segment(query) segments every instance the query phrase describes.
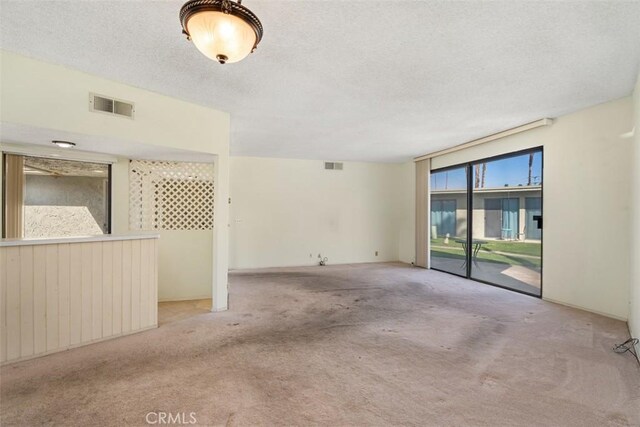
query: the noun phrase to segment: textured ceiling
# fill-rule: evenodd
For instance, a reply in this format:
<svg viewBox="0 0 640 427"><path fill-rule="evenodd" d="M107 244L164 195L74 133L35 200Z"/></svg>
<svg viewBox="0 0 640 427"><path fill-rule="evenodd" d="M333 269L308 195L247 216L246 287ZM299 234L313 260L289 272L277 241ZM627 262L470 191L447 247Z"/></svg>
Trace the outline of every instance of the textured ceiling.
<svg viewBox="0 0 640 427"><path fill-rule="evenodd" d="M398 161L460 143L544 117L552 117L631 94L640 61L640 1L581 2L499 1L452 2L448 1L310 1L244 0L261 19L266 33L256 53L239 63L221 66L205 58L181 36L177 13L183 1L1 1L1 47L17 52L232 113L231 153L237 155L368 161Z"/></svg>

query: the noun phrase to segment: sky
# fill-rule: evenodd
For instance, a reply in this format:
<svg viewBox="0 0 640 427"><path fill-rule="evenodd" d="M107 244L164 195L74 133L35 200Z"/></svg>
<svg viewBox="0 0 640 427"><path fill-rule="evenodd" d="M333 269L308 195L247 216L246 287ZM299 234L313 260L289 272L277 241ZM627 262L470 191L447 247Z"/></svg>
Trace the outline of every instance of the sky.
<svg viewBox="0 0 640 427"><path fill-rule="evenodd" d="M485 183L484 188L504 187L506 185L513 187L520 185L527 185L528 177L528 168L529 154L525 154L514 157L487 162L486 166ZM466 189L466 177L465 168L463 167L441 172L431 174L431 186L432 190L456 189ZM534 185L542 182L542 152L535 152L532 170L532 177ZM472 174L475 170L472 166ZM474 176L472 182L476 182ZM483 168L480 167L480 174Z"/></svg>

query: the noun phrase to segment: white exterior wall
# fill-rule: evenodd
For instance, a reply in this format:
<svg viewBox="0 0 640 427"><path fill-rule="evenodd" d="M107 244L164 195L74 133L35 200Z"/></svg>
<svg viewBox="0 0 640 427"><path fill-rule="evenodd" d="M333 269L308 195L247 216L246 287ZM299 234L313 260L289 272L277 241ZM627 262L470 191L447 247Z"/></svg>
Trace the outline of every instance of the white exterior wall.
<svg viewBox="0 0 640 427"><path fill-rule="evenodd" d="M474 238L488 238L485 235L485 200L492 198L517 198L519 203L518 224L518 234L521 240L526 240L524 237L526 230L526 197L540 197L539 191L523 192L514 191L508 192L474 193L473 206L473 234ZM467 228L467 193L462 193L432 192L432 200L456 200L456 236L466 236Z"/></svg>

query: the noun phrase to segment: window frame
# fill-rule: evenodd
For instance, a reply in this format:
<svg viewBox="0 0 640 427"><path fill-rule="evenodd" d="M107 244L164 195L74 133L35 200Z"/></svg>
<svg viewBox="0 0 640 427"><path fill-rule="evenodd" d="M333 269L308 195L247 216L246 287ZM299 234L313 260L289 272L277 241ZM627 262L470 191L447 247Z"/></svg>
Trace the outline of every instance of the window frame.
<svg viewBox="0 0 640 427"><path fill-rule="evenodd" d="M540 208L541 216L544 217L544 146L533 147L488 157L476 159L435 169L430 169L429 175L449 170L465 168L467 181L467 233L466 238L468 243L473 240L473 197L474 193L473 182L473 165L484 163L541 152L541 170L542 175L540 199ZM466 271L464 275L451 272L432 267L431 269L441 272L457 276L492 286L541 299L543 298L544 244L544 230L540 229L540 253L541 257L540 276L540 290L539 295L497 284L472 277L472 256L471 251L467 251L466 258ZM428 254L429 259L431 256L431 248ZM428 195L431 200L431 190Z"/></svg>
<svg viewBox="0 0 640 427"><path fill-rule="evenodd" d="M30 157L47 158L57 160L62 160L83 163L98 163L107 166L107 189L105 197L107 198L105 205L106 229L102 235L108 235L112 234L112 200L113 188L112 163L102 161L80 160L73 158L67 158L60 156L53 157L45 155L16 153L15 155L19 155L23 157ZM6 155L13 153L2 151L1 155L2 167L2 192L1 207L2 211L1 238L6 239L6 171ZM41 240L54 239L61 239L58 237L46 237Z"/></svg>

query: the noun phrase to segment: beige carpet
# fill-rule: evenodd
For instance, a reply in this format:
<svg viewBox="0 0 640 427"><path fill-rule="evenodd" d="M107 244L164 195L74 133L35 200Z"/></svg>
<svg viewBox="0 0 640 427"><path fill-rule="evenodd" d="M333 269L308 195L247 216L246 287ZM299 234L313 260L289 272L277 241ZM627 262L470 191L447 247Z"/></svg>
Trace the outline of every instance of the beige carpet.
<svg viewBox="0 0 640 427"><path fill-rule="evenodd" d="M612 353L612 346L627 339L628 332L625 323L436 272L418 269L399 264L371 264L237 272L230 276L231 310L223 313L202 313L202 304L184 303L195 311L191 317L185 316L173 304L159 329L1 368L1 425L144 425L147 413L185 414L181 421L191 421L190 414L202 425L306 425L569 426L640 426L640 370L632 356Z"/></svg>
<svg viewBox="0 0 640 427"><path fill-rule="evenodd" d="M159 325L160 326L189 318L201 314L207 314L211 311L212 305L211 299L203 299L201 300L182 301L174 302L160 302L158 307Z"/></svg>

